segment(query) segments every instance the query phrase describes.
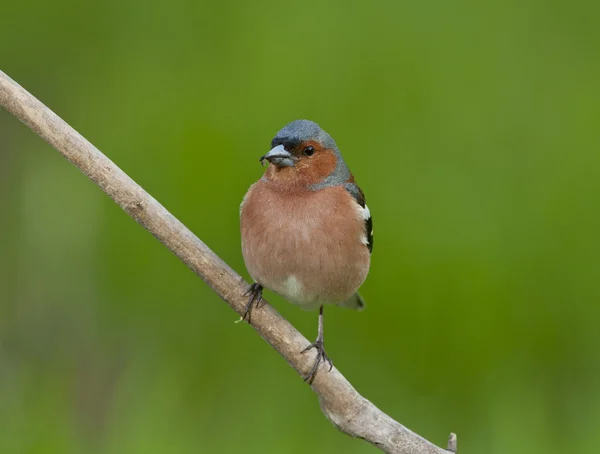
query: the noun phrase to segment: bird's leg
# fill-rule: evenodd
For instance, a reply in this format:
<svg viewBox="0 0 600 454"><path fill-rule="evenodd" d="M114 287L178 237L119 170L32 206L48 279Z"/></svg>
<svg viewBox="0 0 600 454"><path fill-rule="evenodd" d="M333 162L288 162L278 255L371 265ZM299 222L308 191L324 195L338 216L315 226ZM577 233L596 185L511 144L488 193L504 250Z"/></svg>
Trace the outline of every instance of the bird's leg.
<svg viewBox="0 0 600 454"><path fill-rule="evenodd" d="M247 292L242 296L249 296L248 302L247 302L242 320L247 318L249 324L251 320L251 314L253 307L258 307L262 299L262 294L263 286L255 281L249 288Z"/></svg>
<svg viewBox="0 0 600 454"><path fill-rule="evenodd" d="M318 367L323 360L329 363L329 370L330 372L334 364L331 360L327 355L324 348L323 327L323 306L321 306L319 311L318 334L317 339L311 344L301 351L301 354L313 348L317 349L317 356L314 364L311 370L308 375L304 377L304 381L312 382L316 374Z"/></svg>

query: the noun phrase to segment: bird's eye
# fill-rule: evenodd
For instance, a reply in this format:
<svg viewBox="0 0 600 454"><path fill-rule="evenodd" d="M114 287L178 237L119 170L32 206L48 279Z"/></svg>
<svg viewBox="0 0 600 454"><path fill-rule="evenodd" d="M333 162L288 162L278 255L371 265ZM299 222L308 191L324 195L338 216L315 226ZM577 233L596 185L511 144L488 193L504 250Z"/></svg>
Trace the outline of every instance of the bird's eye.
<svg viewBox="0 0 600 454"><path fill-rule="evenodd" d="M314 154L315 150L313 146L309 146L303 149L305 150L303 151L306 156L312 156Z"/></svg>

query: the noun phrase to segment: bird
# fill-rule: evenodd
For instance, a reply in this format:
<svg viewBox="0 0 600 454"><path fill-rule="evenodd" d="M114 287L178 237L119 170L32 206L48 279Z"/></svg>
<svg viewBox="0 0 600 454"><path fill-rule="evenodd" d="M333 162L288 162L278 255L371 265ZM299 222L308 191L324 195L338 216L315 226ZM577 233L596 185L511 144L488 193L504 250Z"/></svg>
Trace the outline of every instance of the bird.
<svg viewBox="0 0 600 454"><path fill-rule="evenodd" d="M288 301L306 310L319 309L317 339L300 352L317 349L317 356L310 371L303 380L312 382L321 363L328 363L330 372L334 364L325 351L323 332L323 307L327 304L361 310L366 306L358 290L365 280L369 271L373 246L373 222L364 194L347 166L334 139L316 123L309 120L296 120L283 127L272 140L269 152L260 157L260 164L269 163L261 179L250 186L240 205L240 222L242 253L246 268L253 281L245 295L248 299L242 319L251 323L251 310L260 304L264 287L278 294Z"/></svg>

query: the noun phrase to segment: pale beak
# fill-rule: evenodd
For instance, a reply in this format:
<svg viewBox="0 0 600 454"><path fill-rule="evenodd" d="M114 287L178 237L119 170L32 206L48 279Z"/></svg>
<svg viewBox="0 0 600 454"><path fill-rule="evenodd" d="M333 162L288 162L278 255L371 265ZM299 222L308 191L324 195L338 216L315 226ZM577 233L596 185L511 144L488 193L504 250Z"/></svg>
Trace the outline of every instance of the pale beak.
<svg viewBox="0 0 600 454"><path fill-rule="evenodd" d="M294 166L297 158L285 149L283 144L277 146L272 149L265 155L260 158L261 165L266 160L275 165L279 167Z"/></svg>

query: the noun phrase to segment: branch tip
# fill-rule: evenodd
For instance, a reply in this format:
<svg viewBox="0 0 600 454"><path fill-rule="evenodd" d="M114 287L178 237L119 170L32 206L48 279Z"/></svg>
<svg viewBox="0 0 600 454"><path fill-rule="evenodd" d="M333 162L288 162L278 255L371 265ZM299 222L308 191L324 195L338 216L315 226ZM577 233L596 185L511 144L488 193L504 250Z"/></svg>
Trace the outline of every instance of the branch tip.
<svg viewBox="0 0 600 454"><path fill-rule="evenodd" d="M457 437L455 433L451 433L448 440L447 447L447 451L448 451L455 454L457 453Z"/></svg>

